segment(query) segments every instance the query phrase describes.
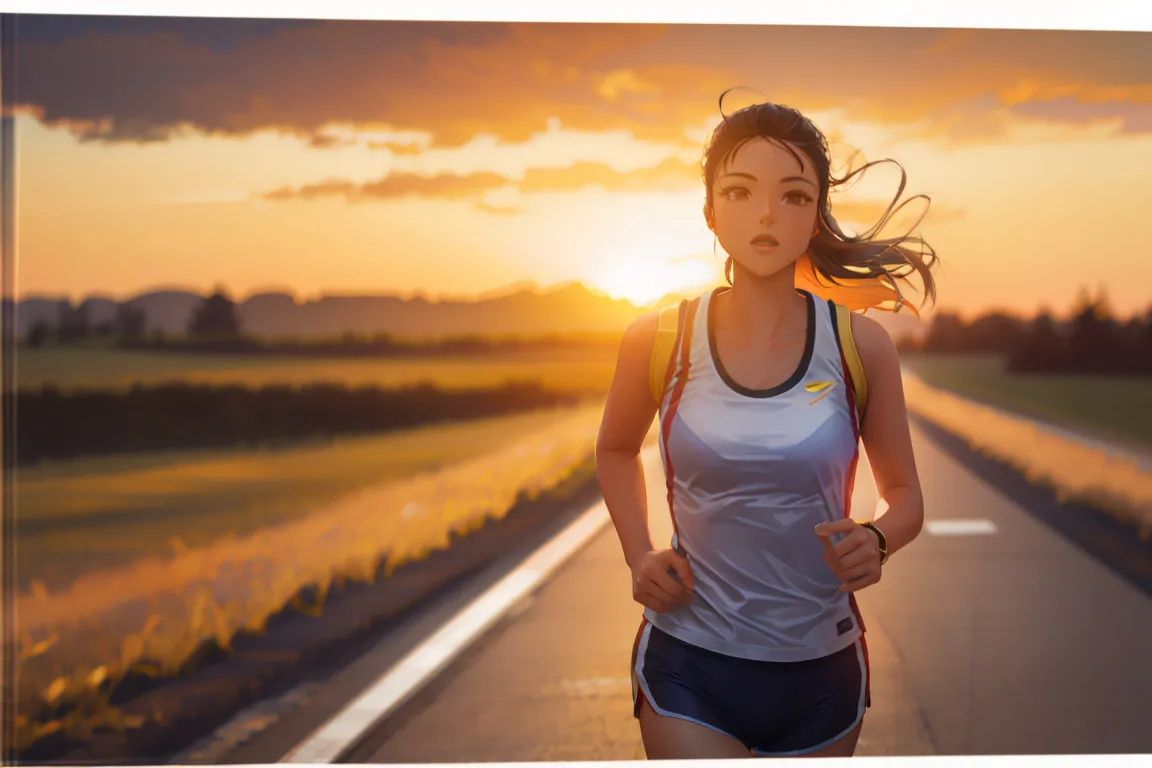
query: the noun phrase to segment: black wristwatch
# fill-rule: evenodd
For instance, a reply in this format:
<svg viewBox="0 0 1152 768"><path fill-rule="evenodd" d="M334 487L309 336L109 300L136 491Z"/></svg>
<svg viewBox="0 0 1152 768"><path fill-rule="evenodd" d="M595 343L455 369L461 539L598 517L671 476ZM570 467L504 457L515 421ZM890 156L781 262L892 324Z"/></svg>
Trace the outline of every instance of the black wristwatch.
<svg viewBox="0 0 1152 768"><path fill-rule="evenodd" d="M883 532L872 522L868 521L860 523L863 527L867 528L877 535L879 543L880 559L881 565L885 564L889 557L887 539Z"/></svg>

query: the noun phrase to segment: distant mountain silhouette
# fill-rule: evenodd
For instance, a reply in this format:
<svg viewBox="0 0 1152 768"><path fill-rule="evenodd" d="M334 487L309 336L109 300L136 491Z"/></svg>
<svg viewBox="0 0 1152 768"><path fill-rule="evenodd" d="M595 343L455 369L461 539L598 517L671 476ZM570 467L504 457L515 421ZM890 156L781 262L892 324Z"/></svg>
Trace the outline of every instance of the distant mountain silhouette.
<svg viewBox="0 0 1152 768"><path fill-rule="evenodd" d="M350 333L367 334L385 333L409 337L475 334L484 335L530 335L560 333L616 333L647 309L625 300L615 300L596 293L577 282L547 289L519 285L478 299L432 300L422 296L408 298L392 295L327 295L313 301L300 301L290 294L275 292L254 294L236 305L244 333L265 336L331 337ZM195 309L208 295L178 290L157 290L124 299L146 313L146 333L183 334ZM56 329L63 299L30 296L17 304L17 334L24 335L40 321ZM83 299L92 325L114 318L117 302L102 296ZM669 295L655 304L660 307L678 301L680 296Z"/></svg>
<svg viewBox="0 0 1152 768"><path fill-rule="evenodd" d="M238 303L237 311L244 333L265 336L334 337L349 333L369 335L383 333L407 337L465 335L533 335L579 333L617 333L650 307L639 307L626 300L613 300L576 282L545 289L522 282L474 299L458 298L434 300L421 295L409 298L393 295L327 295L313 301L301 301L286 292L257 293ZM146 333L184 334L192 314L208 294L170 289L150 291L124 300L146 312ZM21 337L40 321L56 329L63 299L32 297L19 301L17 309L17 332ZM911 313L868 312L896 338L922 336L925 328ZM106 296L90 296L83 300L92 327L113 320L118 302ZM679 302L684 296L669 293L651 306L660 307Z"/></svg>

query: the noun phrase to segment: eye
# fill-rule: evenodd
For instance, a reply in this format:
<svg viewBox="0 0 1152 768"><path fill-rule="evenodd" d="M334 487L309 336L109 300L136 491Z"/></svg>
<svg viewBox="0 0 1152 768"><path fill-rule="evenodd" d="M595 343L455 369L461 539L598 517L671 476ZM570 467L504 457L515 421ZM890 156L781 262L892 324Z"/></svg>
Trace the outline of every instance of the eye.
<svg viewBox="0 0 1152 768"><path fill-rule="evenodd" d="M720 194L727 200L732 202L743 199L748 196L748 190L742 187L735 186L737 187L728 187L720 189Z"/></svg>
<svg viewBox="0 0 1152 768"><path fill-rule="evenodd" d="M792 190L784 194L784 200L790 204L799 205L807 205L814 202L812 197L803 191L797 190Z"/></svg>

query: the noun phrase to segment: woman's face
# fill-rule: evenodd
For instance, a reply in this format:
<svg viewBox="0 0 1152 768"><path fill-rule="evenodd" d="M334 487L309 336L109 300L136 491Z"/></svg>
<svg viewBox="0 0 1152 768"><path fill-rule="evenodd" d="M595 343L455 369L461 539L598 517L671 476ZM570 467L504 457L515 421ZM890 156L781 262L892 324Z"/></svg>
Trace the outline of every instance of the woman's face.
<svg viewBox="0 0 1152 768"><path fill-rule="evenodd" d="M806 160L802 169L790 152L767 140L758 137L744 144L718 172L710 192L713 212L712 226L723 249L745 270L757 276L766 277L791 266L808 248L816 226L819 185L811 162L796 149L797 153Z"/></svg>

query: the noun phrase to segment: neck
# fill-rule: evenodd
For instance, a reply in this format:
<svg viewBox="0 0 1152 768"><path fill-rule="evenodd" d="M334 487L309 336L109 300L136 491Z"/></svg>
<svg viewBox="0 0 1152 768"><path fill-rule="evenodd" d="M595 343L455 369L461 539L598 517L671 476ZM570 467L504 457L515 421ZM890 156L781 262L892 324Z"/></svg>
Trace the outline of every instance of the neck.
<svg viewBox="0 0 1152 768"><path fill-rule="evenodd" d="M793 267L789 267L771 275L763 277L751 274L734 265L732 288L724 293L722 303L725 307L730 323L742 333L762 337L770 337L802 331L806 328L807 310L806 298L796 292Z"/></svg>

